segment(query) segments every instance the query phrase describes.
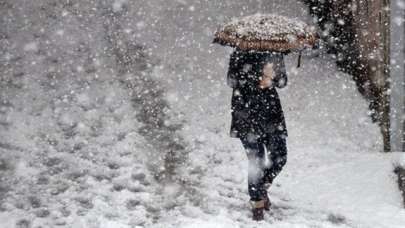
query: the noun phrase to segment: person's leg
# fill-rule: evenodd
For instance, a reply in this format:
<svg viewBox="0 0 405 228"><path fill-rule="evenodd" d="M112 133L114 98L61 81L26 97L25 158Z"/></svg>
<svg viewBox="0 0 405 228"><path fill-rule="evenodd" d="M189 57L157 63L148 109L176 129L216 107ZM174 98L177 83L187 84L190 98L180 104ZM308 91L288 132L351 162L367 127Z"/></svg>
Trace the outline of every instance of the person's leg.
<svg viewBox="0 0 405 228"><path fill-rule="evenodd" d="M287 161L287 152L286 139L284 136L280 135L273 135L269 137L267 142L266 140L266 144L267 154L269 158L269 163L265 169L264 174L264 182L267 183L272 184L276 176L280 173Z"/></svg>
<svg viewBox="0 0 405 228"><path fill-rule="evenodd" d="M267 196L267 192L264 186L264 169L263 164L265 156L265 151L264 144L256 142L258 140L249 140L241 139L243 145L246 151L248 159L248 189L250 197L252 208L253 220L259 221L264 219L264 213L263 211L268 209L266 202Z"/></svg>
<svg viewBox="0 0 405 228"><path fill-rule="evenodd" d="M245 149L248 159L248 189L251 201L258 201L262 200L267 193L264 187L264 165L263 167L265 156L265 151L264 144L260 143L256 140L241 139L242 144Z"/></svg>

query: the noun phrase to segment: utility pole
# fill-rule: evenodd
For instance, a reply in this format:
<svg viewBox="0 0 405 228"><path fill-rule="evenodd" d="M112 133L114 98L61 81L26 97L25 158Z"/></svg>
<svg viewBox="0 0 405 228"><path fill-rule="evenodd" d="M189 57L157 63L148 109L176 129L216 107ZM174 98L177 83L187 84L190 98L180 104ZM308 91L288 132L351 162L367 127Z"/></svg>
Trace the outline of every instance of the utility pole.
<svg viewBox="0 0 405 228"><path fill-rule="evenodd" d="M404 137L405 97L405 67L404 63L405 57L404 53L405 49L404 39L405 33L404 25L405 15L405 0L391 0L390 7L390 13L391 17L390 22L390 35L391 39L390 50L390 75L391 83L390 81L391 88L390 111L391 133L391 151L405 151Z"/></svg>

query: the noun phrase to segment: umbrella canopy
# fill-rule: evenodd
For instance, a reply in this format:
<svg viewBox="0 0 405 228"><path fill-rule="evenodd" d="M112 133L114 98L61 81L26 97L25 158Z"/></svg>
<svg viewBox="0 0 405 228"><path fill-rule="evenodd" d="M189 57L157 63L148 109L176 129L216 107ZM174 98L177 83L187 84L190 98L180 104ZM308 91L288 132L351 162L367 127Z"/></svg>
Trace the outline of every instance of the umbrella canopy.
<svg viewBox="0 0 405 228"><path fill-rule="evenodd" d="M293 19L283 16L272 14L256 14L254 15L248 16L233 20L229 23L221 27L215 34L214 43L236 47L245 50L268 51L286 52L291 51L300 50L313 47L318 39L318 34L305 23L299 20Z"/></svg>

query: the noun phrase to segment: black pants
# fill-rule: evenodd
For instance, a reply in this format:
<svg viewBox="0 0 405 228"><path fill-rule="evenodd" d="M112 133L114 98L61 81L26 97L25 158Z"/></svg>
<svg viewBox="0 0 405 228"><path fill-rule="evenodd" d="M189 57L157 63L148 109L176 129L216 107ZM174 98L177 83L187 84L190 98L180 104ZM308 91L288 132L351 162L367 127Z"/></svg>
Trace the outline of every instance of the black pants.
<svg viewBox="0 0 405 228"><path fill-rule="evenodd" d="M248 160L248 188L250 197L252 201L258 201L267 196L267 190L264 183L272 183L274 179L281 171L287 160L286 138L281 135L271 135L266 140L248 139L240 139L243 145L247 154Z"/></svg>

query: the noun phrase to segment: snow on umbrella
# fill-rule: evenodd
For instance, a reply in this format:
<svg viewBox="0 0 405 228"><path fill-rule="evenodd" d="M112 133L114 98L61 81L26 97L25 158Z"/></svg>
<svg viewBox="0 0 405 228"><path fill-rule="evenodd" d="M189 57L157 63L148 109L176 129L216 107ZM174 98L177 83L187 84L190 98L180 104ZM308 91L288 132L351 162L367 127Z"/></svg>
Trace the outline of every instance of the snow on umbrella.
<svg viewBox="0 0 405 228"><path fill-rule="evenodd" d="M226 24L215 33L215 37L213 42L238 48L244 50L269 51L285 52L304 49L313 47L318 39L318 35L305 23L299 20L293 19L283 16L272 14L256 14L254 15L248 16L232 20L230 23Z"/></svg>

